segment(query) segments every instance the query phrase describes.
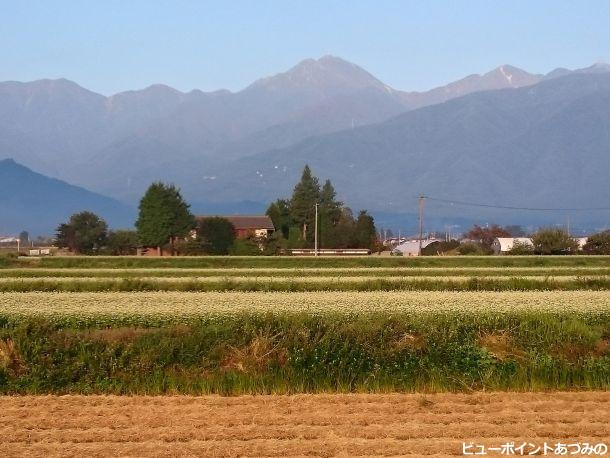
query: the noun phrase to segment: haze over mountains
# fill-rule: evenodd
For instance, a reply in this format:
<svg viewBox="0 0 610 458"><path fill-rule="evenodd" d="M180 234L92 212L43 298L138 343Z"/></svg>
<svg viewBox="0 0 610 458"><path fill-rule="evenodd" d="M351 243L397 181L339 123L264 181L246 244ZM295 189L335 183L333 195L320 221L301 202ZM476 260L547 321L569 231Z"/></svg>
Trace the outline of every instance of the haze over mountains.
<svg viewBox="0 0 610 458"><path fill-rule="evenodd" d="M506 64L483 75L473 75L427 92L405 92L391 88L363 69L338 57L328 56L305 60L286 72L259 80L239 92L219 91L206 93L196 90L186 93L161 85L104 97L66 80L41 80L28 83L0 82L0 159L11 157L34 170L134 204L151 181L158 179L177 183L196 209L231 209L249 200L260 209L268 201L289 193L306 161L322 178L331 178L347 203L386 213L412 211L404 206L405 198L423 193L452 199L547 207L602 206L610 201L606 175L610 174L610 66L602 64L574 71L559 68L546 75L532 74Z"/></svg>
<svg viewBox="0 0 610 458"><path fill-rule="evenodd" d="M16 234L22 230L27 230L32 235L52 234L60 222L65 222L73 213L88 210L104 216L108 223L114 227L132 227L136 213L134 209L118 201L34 172L10 159L0 160L0 234Z"/></svg>

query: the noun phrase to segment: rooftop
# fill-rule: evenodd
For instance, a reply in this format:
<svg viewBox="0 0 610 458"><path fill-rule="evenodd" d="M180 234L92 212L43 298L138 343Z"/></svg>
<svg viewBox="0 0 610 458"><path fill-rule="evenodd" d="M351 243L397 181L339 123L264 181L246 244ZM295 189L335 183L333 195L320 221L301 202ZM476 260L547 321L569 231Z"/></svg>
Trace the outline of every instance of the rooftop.
<svg viewBox="0 0 610 458"><path fill-rule="evenodd" d="M227 219L232 223L236 230L259 229L276 230L270 217L266 215L201 215L196 217L199 219L203 219L211 217L219 217Z"/></svg>

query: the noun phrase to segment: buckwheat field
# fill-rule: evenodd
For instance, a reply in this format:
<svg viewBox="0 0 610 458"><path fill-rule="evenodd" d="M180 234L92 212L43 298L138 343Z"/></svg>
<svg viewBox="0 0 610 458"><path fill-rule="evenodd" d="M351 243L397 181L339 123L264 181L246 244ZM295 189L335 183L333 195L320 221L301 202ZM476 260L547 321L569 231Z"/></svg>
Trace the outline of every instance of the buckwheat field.
<svg viewBox="0 0 610 458"><path fill-rule="evenodd" d="M462 439L474 437L487 444L524 437L609 440L607 390L610 386L610 261L600 257L492 258L395 260L342 258L306 259L190 258L170 260L127 258L78 258L13 264L0 270L0 391L1 429L9 440L3 444L2 454L102 455L110 449L122 456L146 449L160 454L247 455L283 456L287 454L350 455L377 453L383 455L460 454ZM213 431L220 424L234 429L232 437L220 438ZM179 432L168 437L163 431L176 429L175 409L182 411ZM120 426L124 432L107 437L102 430ZM40 394L71 396L32 401ZM442 426L459 420L464 425L457 429ZM525 420L524 412L538 412L535 420ZM77 433L75 422L86 428ZM270 411L265 419L255 414Z"/></svg>

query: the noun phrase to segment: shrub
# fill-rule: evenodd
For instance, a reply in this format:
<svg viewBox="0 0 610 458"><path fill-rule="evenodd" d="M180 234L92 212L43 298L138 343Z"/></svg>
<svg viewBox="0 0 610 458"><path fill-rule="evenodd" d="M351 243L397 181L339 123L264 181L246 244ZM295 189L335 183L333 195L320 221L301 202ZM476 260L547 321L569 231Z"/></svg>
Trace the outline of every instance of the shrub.
<svg viewBox="0 0 610 458"><path fill-rule="evenodd" d="M472 255L477 256L490 254L488 250L487 250L481 245L477 243L471 242L467 242L459 245L457 250L460 255Z"/></svg>
<svg viewBox="0 0 610 458"><path fill-rule="evenodd" d="M587 243L583 247L583 252L587 254L598 255L610 255L610 231L606 231L593 235L588 238Z"/></svg>
<svg viewBox="0 0 610 458"><path fill-rule="evenodd" d="M249 239L236 239L230 249L229 252L230 255L245 256L252 256L263 255L260 248L256 241Z"/></svg>
<svg viewBox="0 0 610 458"><path fill-rule="evenodd" d="M511 249L507 251L507 255L534 255L534 250L533 246L525 242L515 241Z"/></svg>
<svg viewBox="0 0 610 458"><path fill-rule="evenodd" d="M565 230L556 228L546 228L538 231L532 238L533 247L536 254L549 255L567 255L576 253L578 249L578 244Z"/></svg>
<svg viewBox="0 0 610 458"><path fill-rule="evenodd" d="M205 252L214 255L225 255L229 253L229 250L235 239L235 229L233 225L228 219L221 217L207 217L199 219L197 229L197 235L200 239Z"/></svg>
<svg viewBox="0 0 610 458"><path fill-rule="evenodd" d="M435 242L430 244L422 249L422 255L426 255L426 256L443 254L454 250L460 246L459 242L455 240L445 241Z"/></svg>

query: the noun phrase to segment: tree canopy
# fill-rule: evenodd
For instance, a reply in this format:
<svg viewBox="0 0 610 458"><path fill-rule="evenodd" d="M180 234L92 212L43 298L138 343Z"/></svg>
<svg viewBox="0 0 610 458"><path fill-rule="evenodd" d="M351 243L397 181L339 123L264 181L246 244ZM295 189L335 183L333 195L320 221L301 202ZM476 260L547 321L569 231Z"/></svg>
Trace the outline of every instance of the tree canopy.
<svg viewBox="0 0 610 458"><path fill-rule="evenodd" d="M559 255L574 254L578 249L578 243L571 237L567 231L557 228L546 228L538 231L532 238L533 247L536 254L547 255Z"/></svg>
<svg viewBox="0 0 610 458"><path fill-rule="evenodd" d="M310 168L306 164L299 182L295 187L290 200L278 199L269 206L267 213L271 218L278 233L274 238L275 245L293 248L313 247L314 233L315 205L318 204L318 239L320 248L373 248L377 239L373 218L365 212L360 212L357 219L354 218L352 211L337 199L335 190L330 180L326 180L320 189L318 178L314 176Z"/></svg>
<svg viewBox="0 0 610 458"><path fill-rule="evenodd" d="M610 255L610 231L605 231L600 233L592 235L588 238L586 243L583 247L583 252L587 254L598 255Z"/></svg>
<svg viewBox="0 0 610 458"><path fill-rule="evenodd" d="M110 231L107 238L106 249L111 255L136 255L138 244L138 237L136 232L132 230L117 230L115 231Z"/></svg>
<svg viewBox="0 0 610 458"><path fill-rule="evenodd" d="M505 229L496 224L494 224L488 227L483 227L475 224L471 229L464 234L466 238L477 241L487 250L490 250L495 238L502 237L512 237L511 233Z"/></svg>
<svg viewBox="0 0 610 458"><path fill-rule="evenodd" d="M107 237L107 225L105 221L94 213L88 211L84 211L72 215L67 223L60 224L56 231L55 245L61 248L67 248L71 251L78 254L95 254L105 245Z"/></svg>
<svg viewBox="0 0 610 458"><path fill-rule="evenodd" d="M186 236L195 226L195 220L189 209L189 205L185 202L177 188L173 185L167 185L157 181L150 186L140 201L138 218L136 222L136 227L140 243L145 246L154 247L161 247L169 243L173 246L176 238Z"/></svg>
<svg viewBox="0 0 610 458"><path fill-rule="evenodd" d="M216 255L227 255L235 240L235 230L233 225L228 219L220 217L207 217L199 220L197 226L197 237L201 240L201 245L205 253Z"/></svg>
<svg viewBox="0 0 610 458"><path fill-rule="evenodd" d="M315 216L315 204L320 202L320 189L318 179L312 173L308 165L305 165L301 178L294 189L290 203L290 212L292 219L296 225L302 229L302 238L305 240L311 240L313 237L311 230L308 234L308 229L313 223Z"/></svg>

